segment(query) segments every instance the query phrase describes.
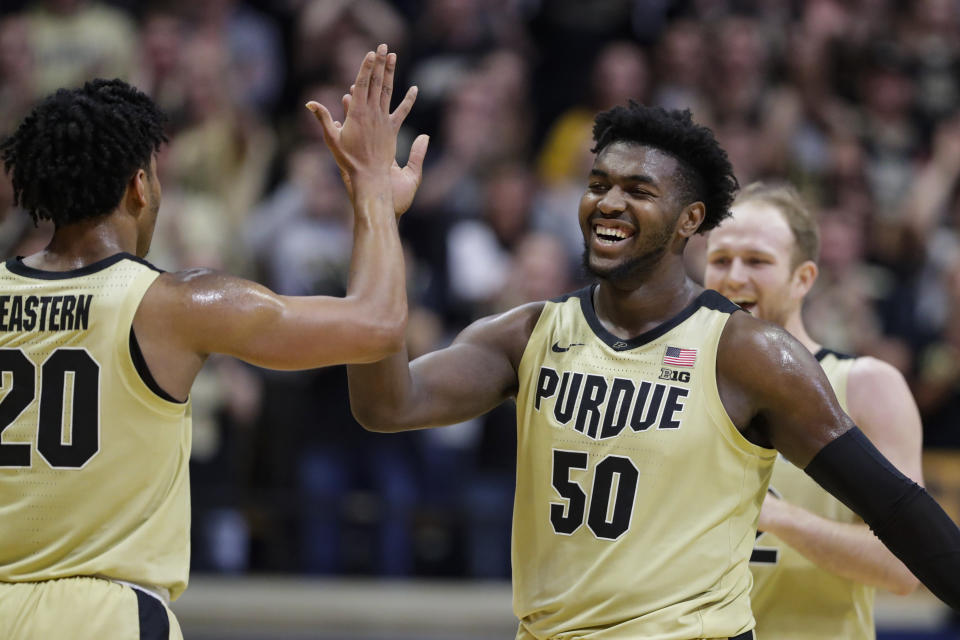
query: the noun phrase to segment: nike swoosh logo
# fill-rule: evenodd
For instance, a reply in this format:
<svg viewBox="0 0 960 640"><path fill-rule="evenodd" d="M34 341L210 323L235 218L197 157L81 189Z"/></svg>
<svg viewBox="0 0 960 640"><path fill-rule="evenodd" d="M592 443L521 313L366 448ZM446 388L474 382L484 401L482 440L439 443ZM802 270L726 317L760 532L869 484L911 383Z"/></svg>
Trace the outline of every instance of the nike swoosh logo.
<svg viewBox="0 0 960 640"><path fill-rule="evenodd" d="M572 343L565 347L560 347L559 342L555 342L552 346L552 351L559 353L566 352L571 348L577 346L584 346L585 343Z"/></svg>

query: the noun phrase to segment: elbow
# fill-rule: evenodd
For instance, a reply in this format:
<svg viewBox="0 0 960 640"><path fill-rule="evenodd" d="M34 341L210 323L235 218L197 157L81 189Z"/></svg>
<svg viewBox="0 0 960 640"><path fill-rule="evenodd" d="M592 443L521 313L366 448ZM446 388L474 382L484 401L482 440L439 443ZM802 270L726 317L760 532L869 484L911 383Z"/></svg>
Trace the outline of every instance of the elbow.
<svg viewBox="0 0 960 640"><path fill-rule="evenodd" d="M369 363L378 361L398 353L405 347L406 335L406 312L400 316L389 318L371 319L363 328L369 340L364 356L357 361L360 363Z"/></svg>
<svg viewBox="0 0 960 640"><path fill-rule="evenodd" d="M391 323L382 329L381 348L385 356L388 356L396 354L403 350L406 345L406 338L407 318L405 313L402 318L395 322Z"/></svg>
<svg viewBox="0 0 960 640"><path fill-rule="evenodd" d="M397 430L392 423L388 420L386 415L373 409L371 406L365 406L355 402L351 402L351 411L354 418L366 431L377 433L391 433Z"/></svg>
<svg viewBox="0 0 960 640"><path fill-rule="evenodd" d="M896 581L889 590L894 594L900 596L906 596L912 594L919 587L919 580L911 573L907 570L906 575L898 576Z"/></svg>
<svg viewBox="0 0 960 640"><path fill-rule="evenodd" d="M356 385L354 380L349 376L350 368L348 366L349 392L349 400L350 408L353 418L361 427L367 431L379 433L390 433L400 430L396 419L397 415L395 407L390 406L387 397L374 390L367 389L362 385Z"/></svg>

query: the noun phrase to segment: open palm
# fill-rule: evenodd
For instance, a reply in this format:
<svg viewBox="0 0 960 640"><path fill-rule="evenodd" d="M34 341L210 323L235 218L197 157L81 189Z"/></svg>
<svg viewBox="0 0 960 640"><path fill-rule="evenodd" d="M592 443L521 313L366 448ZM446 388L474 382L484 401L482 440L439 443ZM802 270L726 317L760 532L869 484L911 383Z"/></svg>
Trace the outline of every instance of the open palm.
<svg viewBox="0 0 960 640"><path fill-rule="evenodd" d="M401 167L395 160L390 171L390 175L395 211L398 217L409 209L422 179L423 162L429 141L429 137L425 134L421 134L413 142L406 166ZM353 198L353 190L349 174L341 168L340 173L349 195Z"/></svg>
<svg viewBox="0 0 960 640"><path fill-rule="evenodd" d="M343 110L346 115L344 123L333 120L325 107L314 102L307 105L316 114L322 125L325 141L333 154L350 197L354 196L351 174L357 167L357 156L381 156L384 150L391 152L388 161L393 162L389 171L395 212L398 216L408 210L421 181L423 163L429 139L425 134L414 139L406 166L400 167L395 158L396 134L410 110L417 95L417 88L412 86L395 111L390 114L389 107L396 64L396 54L387 52L386 45L381 45L375 54L371 51L364 60L355 83L343 98ZM387 137L370 136L370 128L386 126ZM384 142L392 143L393 147L382 146Z"/></svg>

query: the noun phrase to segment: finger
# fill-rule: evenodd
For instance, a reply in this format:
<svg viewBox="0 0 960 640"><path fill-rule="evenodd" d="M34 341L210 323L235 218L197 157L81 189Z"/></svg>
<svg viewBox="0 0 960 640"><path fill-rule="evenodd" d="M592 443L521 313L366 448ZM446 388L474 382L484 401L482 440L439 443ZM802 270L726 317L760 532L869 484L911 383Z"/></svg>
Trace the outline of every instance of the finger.
<svg viewBox="0 0 960 640"><path fill-rule="evenodd" d="M418 93L418 89L415 85L410 87L403 99L391 116L392 121L396 129L398 129L409 113L416 99Z"/></svg>
<svg viewBox="0 0 960 640"><path fill-rule="evenodd" d="M385 68L388 50L386 44L381 44L377 46L376 57L368 93L368 100L375 100L379 103L383 84Z"/></svg>
<svg viewBox="0 0 960 640"><path fill-rule="evenodd" d="M348 93L342 97L342 102L343 112L345 117L349 110L350 105L352 100L352 96ZM351 87L351 91L352 91L354 87Z"/></svg>
<svg viewBox="0 0 960 640"><path fill-rule="evenodd" d="M385 68L380 102L382 110L389 112L390 104L393 88L397 57L395 53L389 53L386 60L386 64Z"/></svg>
<svg viewBox="0 0 960 640"><path fill-rule="evenodd" d="M372 51L366 53L359 70L354 85L362 96L366 96L369 87L371 76L376 58L376 54Z"/></svg>
<svg viewBox="0 0 960 640"><path fill-rule="evenodd" d="M419 185L422 174L423 165L429 141L429 136L425 134L420 134L414 141L411 147L407 163L405 169L413 173L416 178L416 181Z"/></svg>
<svg viewBox="0 0 960 640"><path fill-rule="evenodd" d="M331 150L338 149L337 134L337 128L331 115L326 107L316 102L312 101L307 104L307 108L311 110L320 122L325 143Z"/></svg>

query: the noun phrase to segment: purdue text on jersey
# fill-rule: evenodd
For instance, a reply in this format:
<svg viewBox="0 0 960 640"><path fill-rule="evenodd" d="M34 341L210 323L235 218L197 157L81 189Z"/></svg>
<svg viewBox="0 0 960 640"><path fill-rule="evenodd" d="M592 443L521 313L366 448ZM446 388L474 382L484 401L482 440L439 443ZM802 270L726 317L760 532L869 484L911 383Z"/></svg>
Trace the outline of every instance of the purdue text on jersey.
<svg viewBox="0 0 960 640"><path fill-rule="evenodd" d="M776 452L747 442L726 415L716 385L716 345L734 305L715 292L705 291L674 318L639 336L627 339L610 334L596 318L590 288L547 303L528 341L518 369L517 419L518 457L513 532L514 604L521 626L520 637L589 637L593 640L650 637L676 639L735 637L751 628L749 555L753 546L756 521ZM664 354L671 345L681 345L692 354L682 367L664 366ZM556 345L581 345L562 353L552 348Z"/></svg>

